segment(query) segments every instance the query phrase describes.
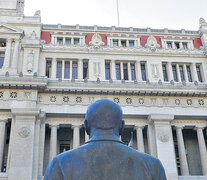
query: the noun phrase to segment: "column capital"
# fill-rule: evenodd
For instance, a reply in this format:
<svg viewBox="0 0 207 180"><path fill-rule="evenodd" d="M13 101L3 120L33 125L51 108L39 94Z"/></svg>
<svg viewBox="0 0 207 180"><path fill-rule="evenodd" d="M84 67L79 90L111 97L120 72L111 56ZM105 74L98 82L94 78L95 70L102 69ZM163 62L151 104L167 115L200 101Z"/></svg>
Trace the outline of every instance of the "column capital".
<svg viewBox="0 0 207 180"><path fill-rule="evenodd" d="M2 114L1 116L0 114L0 123L3 122L7 123L9 118L10 118L10 116L6 114Z"/></svg>
<svg viewBox="0 0 207 180"><path fill-rule="evenodd" d="M182 129L180 130L184 129L185 126L183 125L174 125L176 129Z"/></svg>
<svg viewBox="0 0 207 180"><path fill-rule="evenodd" d="M205 129L205 126L195 126L193 130L200 130L198 129L202 130Z"/></svg>
<svg viewBox="0 0 207 180"><path fill-rule="evenodd" d="M7 123L8 121L8 119L1 119L0 117L0 123Z"/></svg>
<svg viewBox="0 0 207 180"><path fill-rule="evenodd" d="M59 128L59 124L49 124L49 127L52 128L53 128L53 127L58 129Z"/></svg>
<svg viewBox="0 0 207 180"><path fill-rule="evenodd" d="M134 129L140 129L138 128L145 129L143 128L147 125L139 124L141 125L137 124L139 125L134 125Z"/></svg>
<svg viewBox="0 0 207 180"><path fill-rule="evenodd" d="M74 129L75 128L79 128L79 129L83 126L81 125L74 125L72 124L71 128Z"/></svg>
<svg viewBox="0 0 207 180"><path fill-rule="evenodd" d="M148 117L148 119L149 123L158 122L163 122L161 123L168 122L172 122L170 121L174 120L174 115L166 114L150 114Z"/></svg>
<svg viewBox="0 0 207 180"><path fill-rule="evenodd" d="M20 39L16 38L18 39L12 39L16 42L14 43L19 43L20 41Z"/></svg>
<svg viewBox="0 0 207 180"><path fill-rule="evenodd" d="M6 42L11 42L12 40L12 38L8 38L7 37Z"/></svg>

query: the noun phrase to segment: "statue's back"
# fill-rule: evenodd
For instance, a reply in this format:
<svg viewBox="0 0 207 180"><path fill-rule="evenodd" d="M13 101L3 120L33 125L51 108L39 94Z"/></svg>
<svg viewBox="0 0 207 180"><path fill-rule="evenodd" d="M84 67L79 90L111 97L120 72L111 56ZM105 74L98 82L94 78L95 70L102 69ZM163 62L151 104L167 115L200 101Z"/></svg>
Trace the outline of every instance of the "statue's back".
<svg viewBox="0 0 207 180"><path fill-rule="evenodd" d="M160 172L164 172L161 165L159 160L148 155L137 151L119 142L103 141L99 141L97 142L91 142L84 145L79 148L62 154L56 157L53 161L53 167L57 167L52 170L57 172L49 172L53 174L50 180L62 179L67 180L156 180L165 180L161 177L166 177Z"/></svg>

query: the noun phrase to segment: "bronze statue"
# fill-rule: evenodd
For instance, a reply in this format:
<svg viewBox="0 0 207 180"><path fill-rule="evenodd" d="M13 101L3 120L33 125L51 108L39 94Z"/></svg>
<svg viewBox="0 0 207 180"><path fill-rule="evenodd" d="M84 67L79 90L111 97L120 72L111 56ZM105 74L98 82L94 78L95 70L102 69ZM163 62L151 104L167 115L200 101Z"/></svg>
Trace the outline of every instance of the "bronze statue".
<svg viewBox="0 0 207 180"><path fill-rule="evenodd" d="M158 159L147 154L138 151L125 145L120 139L119 136L124 126L124 122L122 119L122 111L119 105L110 100L105 99L101 99L90 105L87 111L84 123L87 132L90 136L90 140L85 144L76 149L70 150L58 155L52 159L47 168L44 178L44 180L166 180L165 172L161 163Z"/></svg>

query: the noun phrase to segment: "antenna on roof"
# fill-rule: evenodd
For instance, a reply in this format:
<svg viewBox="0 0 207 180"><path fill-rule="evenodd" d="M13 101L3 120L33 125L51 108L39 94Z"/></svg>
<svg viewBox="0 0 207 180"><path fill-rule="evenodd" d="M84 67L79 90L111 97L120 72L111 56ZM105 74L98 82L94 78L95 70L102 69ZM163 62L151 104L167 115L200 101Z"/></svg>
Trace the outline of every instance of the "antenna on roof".
<svg viewBox="0 0 207 180"><path fill-rule="evenodd" d="M117 12L118 24L118 28L120 26L119 13L119 5L118 0L117 1Z"/></svg>

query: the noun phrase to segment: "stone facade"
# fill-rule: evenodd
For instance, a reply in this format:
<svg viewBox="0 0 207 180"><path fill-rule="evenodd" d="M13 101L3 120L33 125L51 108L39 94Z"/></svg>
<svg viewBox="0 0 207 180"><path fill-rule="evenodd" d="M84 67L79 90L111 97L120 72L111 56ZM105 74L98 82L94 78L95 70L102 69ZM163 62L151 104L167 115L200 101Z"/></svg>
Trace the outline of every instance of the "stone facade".
<svg viewBox="0 0 207 180"><path fill-rule="evenodd" d="M201 17L199 31L153 29L89 26L46 25L41 23L40 11L35 12L34 16L28 17L24 15L24 0L0 0L0 132L0 180L41 180L50 158L66 150L75 148L85 143L89 138L84 130L83 123L86 110L91 103L100 98L108 98L119 104L123 109L126 127L121 138L127 145L133 137L133 148L157 157L161 160L165 168L168 180L194 180L207 178L207 154L206 150L207 136L207 116L206 112L207 106L207 93L206 89L207 83L207 22Z"/></svg>

